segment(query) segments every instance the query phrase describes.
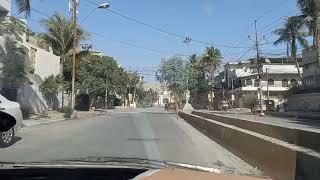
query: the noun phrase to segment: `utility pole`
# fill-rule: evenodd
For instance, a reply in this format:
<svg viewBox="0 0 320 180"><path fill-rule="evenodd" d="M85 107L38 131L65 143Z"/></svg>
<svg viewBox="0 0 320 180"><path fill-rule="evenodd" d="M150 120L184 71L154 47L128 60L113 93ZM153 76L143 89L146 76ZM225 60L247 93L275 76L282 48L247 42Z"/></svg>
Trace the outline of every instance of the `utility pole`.
<svg viewBox="0 0 320 180"><path fill-rule="evenodd" d="M261 75L262 65L260 60L259 49L258 33L257 30L257 20L255 20L255 34L256 44L255 42L256 50L257 65L258 75L258 87L257 94L259 94L260 111L260 116L264 116L263 108L262 97L262 90L261 77L262 77Z"/></svg>
<svg viewBox="0 0 320 180"><path fill-rule="evenodd" d="M234 91L233 93L234 85L234 80L233 78L231 82L232 82L231 86L232 85L231 87L232 91L231 99L232 107L233 109L234 105Z"/></svg>
<svg viewBox="0 0 320 180"><path fill-rule="evenodd" d="M107 80L105 80L105 108L107 111L108 103L108 89Z"/></svg>
<svg viewBox="0 0 320 180"><path fill-rule="evenodd" d="M77 36L77 7L78 3L77 0L72 0L72 11L73 29L73 37L74 35L73 42L73 49L72 66L72 83L71 106L72 110L74 110L75 104L75 85L76 67L76 57L77 49L76 51L77 46L76 42Z"/></svg>
<svg viewBox="0 0 320 180"><path fill-rule="evenodd" d="M267 100L268 104L266 106L266 114L268 114L268 108L270 103L269 94L269 87L268 78L269 80L268 72L268 68L266 68L266 72L267 84Z"/></svg>

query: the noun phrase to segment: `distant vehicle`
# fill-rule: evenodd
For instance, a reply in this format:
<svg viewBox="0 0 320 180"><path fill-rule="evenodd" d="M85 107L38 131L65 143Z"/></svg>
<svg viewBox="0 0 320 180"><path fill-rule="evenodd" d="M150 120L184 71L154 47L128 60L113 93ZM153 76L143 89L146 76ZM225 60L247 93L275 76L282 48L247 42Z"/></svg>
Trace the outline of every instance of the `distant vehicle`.
<svg viewBox="0 0 320 180"><path fill-rule="evenodd" d="M275 111L276 109L274 100L268 100L270 101L266 100L265 99L265 103L267 106L267 110L270 111Z"/></svg>
<svg viewBox="0 0 320 180"><path fill-rule="evenodd" d="M0 95L0 147L7 147L13 144L15 135L17 131L21 128L22 121L23 119L22 114L19 103L11 101Z"/></svg>
<svg viewBox="0 0 320 180"><path fill-rule="evenodd" d="M220 101L218 105L218 108L221 112L221 110L227 110L229 108L229 104L228 101Z"/></svg>

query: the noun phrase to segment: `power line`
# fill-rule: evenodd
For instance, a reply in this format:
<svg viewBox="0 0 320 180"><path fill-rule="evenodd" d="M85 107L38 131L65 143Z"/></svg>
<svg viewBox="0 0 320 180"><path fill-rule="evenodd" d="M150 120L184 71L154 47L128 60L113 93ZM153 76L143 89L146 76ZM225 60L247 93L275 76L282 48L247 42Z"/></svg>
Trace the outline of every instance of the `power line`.
<svg viewBox="0 0 320 180"><path fill-rule="evenodd" d="M157 55L162 55L166 53L162 52L148 48L144 47L138 46L137 45L126 42L114 40L109 39L108 40L112 41L128 46L137 48L142 49L149 52L159 54ZM31 9L34 10L34 11L47 17L51 17L49 15L41 11L34 8ZM107 39L105 36L97 33L92 32L88 32L90 33L100 37L106 38ZM174 55L181 56L190 56L188 55L180 54L178 53L174 53ZM88 14L87 17L89 16ZM92 11L91 12L92 14Z"/></svg>
<svg viewBox="0 0 320 180"><path fill-rule="evenodd" d="M191 38L187 36L184 36L179 34L173 33L155 26L153 26L138 20L130 17L128 16L115 11L109 8L107 9L103 9L117 15L121 17L126 19L144 26L154 30L156 30L165 34L179 38L184 40L188 38L190 38L190 41L197 42L197 43L209 45L218 47L229 48L240 48L245 49L250 47L232 46L216 44L199 40ZM89 0L85 0L88 2L96 6L100 5L96 3Z"/></svg>
<svg viewBox="0 0 320 180"><path fill-rule="evenodd" d="M300 10L298 8L296 9L295 10L288 13L287 15L283 16L282 16L274 21L258 29L263 29L267 28L267 27L272 25L278 22L284 18L289 17L287 16L291 15L296 12ZM261 31L260 31L259 35L261 35L261 33L266 31L267 30L263 30ZM268 30L271 28L266 29Z"/></svg>
<svg viewBox="0 0 320 180"><path fill-rule="evenodd" d="M243 52L245 53L241 55L236 61L242 60L240 59L242 58L248 53L252 50L254 49L249 49L245 52Z"/></svg>
<svg viewBox="0 0 320 180"><path fill-rule="evenodd" d="M47 14L40 11L36 9L31 7L31 9L39 13L40 14L41 14L49 18L51 17Z"/></svg>
<svg viewBox="0 0 320 180"><path fill-rule="evenodd" d="M276 9L280 7L285 4L285 3L289 1L290 0L285 0L281 2L280 3L280 4L274 8L270 9L266 11L261 15L256 18L256 20L258 20L265 16L265 15L270 13L274 11Z"/></svg>
<svg viewBox="0 0 320 180"><path fill-rule="evenodd" d="M254 19L258 20L260 19L267 14L268 14L275 10L277 8L273 8L271 9L266 11L261 15ZM285 0L281 2L277 7L280 7L281 6L289 0ZM234 44L234 46L238 46L241 42L241 40L240 38L237 42L237 43ZM246 31L249 31L254 24L254 22L253 22L248 26L250 26L248 30ZM230 48L224 53L226 54L230 52L231 48Z"/></svg>
<svg viewBox="0 0 320 180"><path fill-rule="evenodd" d="M144 50L148 52L155 53L159 55L161 55L166 54L166 53L167 52L165 52L160 51L144 47L136 45L131 43L115 40L109 39L107 38L103 35L93 32L88 32L90 33L100 37L102 37L108 40L121 44L132 47ZM187 57L190 55L181 54L177 53L173 53L174 55L179 56ZM168 51L167 53L168 53L170 54Z"/></svg>

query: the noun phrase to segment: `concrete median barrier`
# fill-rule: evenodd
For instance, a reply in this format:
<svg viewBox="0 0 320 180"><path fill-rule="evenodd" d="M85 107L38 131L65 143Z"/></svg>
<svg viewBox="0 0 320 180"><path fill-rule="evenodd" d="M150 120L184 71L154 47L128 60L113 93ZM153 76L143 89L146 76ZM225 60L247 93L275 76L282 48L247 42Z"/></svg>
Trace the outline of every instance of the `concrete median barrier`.
<svg viewBox="0 0 320 180"><path fill-rule="evenodd" d="M320 171L316 171L317 167L320 167L320 154L314 151L302 148L277 139L231 125L202 117L196 115L179 112L180 117L204 134L244 160L274 179L279 180L308 179L320 179Z"/></svg>
<svg viewBox="0 0 320 180"><path fill-rule="evenodd" d="M210 113L206 113L197 111L194 111L193 114L201 116L210 119L238 127L272 137L289 143L308 148L320 152L320 145L319 141L320 137L320 133L313 132L299 129L293 129L285 127L268 124L257 122L246 120L239 119L231 117L220 115Z"/></svg>

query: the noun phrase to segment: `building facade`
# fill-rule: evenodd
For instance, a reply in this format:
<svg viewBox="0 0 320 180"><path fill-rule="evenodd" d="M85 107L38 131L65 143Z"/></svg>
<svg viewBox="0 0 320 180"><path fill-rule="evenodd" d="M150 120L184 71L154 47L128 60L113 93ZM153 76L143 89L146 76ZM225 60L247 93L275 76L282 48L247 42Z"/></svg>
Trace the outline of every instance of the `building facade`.
<svg viewBox="0 0 320 180"><path fill-rule="evenodd" d="M10 1L4 0L0 0L0 17L4 17L5 16L10 15L11 3Z"/></svg>
<svg viewBox="0 0 320 180"><path fill-rule="evenodd" d="M262 100L268 100L273 101L275 107L281 104L286 101L288 91L289 87L298 85L300 82L297 68L295 64L290 62L285 62L283 58L272 58L274 59L262 58L262 73L261 77L262 95ZM251 60L243 61L228 63L225 66L225 81L224 88L226 92L227 99L231 100L231 95L234 95L234 101L233 103L235 107L240 107L240 108L248 106L248 103L251 103L253 99L259 99L258 86L258 73L255 62ZM303 68L300 68L301 73Z"/></svg>
<svg viewBox="0 0 320 180"><path fill-rule="evenodd" d="M300 65L302 66L303 70L302 86L293 90L291 95L288 100L288 104L287 109L289 111L293 111L316 112L320 112L320 69L316 51L315 48L311 47L310 46L309 50L303 50L302 55L302 62Z"/></svg>
<svg viewBox="0 0 320 180"><path fill-rule="evenodd" d="M303 81L303 86L311 88L318 87L320 87L320 68L318 59L315 50L303 50L302 62L300 65L302 66L303 70L303 78L302 83Z"/></svg>
<svg viewBox="0 0 320 180"><path fill-rule="evenodd" d="M31 34L21 34L21 40L18 41L14 38L8 35L4 37L0 37L0 49L3 51L0 51L0 64L2 69L6 68L3 61L8 58L5 58L7 50L5 44L9 41L13 44L20 48L24 49L25 53L21 58L25 67L26 76L28 80L23 83L17 83L13 84L2 79L0 83L0 88L1 94L11 100L19 102L22 107L32 113L42 113L47 110L47 103L40 92L39 87L45 78L51 75L56 75L60 73L61 69L60 58L54 55L50 47L42 40L33 33ZM5 17L10 15L10 2L6 0L0 0L0 16ZM57 96L57 106L59 106L59 99L62 99Z"/></svg>
<svg viewBox="0 0 320 180"><path fill-rule="evenodd" d="M163 85L159 83L147 83L143 85L145 91L148 91L150 89L157 92L159 96L158 97L158 101L153 104L155 106L164 106L166 101L169 102L174 102L174 98L172 96L170 91Z"/></svg>

